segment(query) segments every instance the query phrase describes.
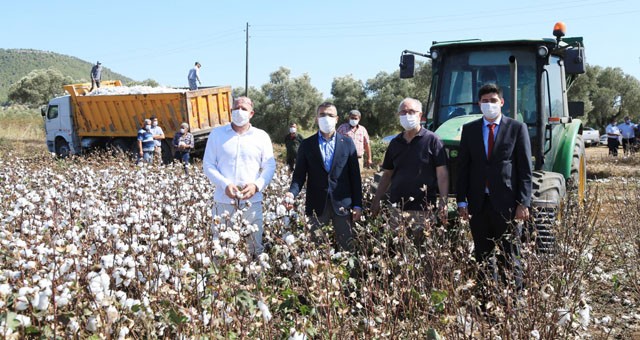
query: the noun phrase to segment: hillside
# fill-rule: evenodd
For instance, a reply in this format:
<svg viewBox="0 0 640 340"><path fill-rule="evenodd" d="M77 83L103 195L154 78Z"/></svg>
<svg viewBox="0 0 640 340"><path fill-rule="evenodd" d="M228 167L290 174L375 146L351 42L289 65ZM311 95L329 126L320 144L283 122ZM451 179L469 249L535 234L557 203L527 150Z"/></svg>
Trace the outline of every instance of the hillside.
<svg viewBox="0 0 640 340"><path fill-rule="evenodd" d="M89 81L89 73L91 68L95 61L88 62L75 57L60 54L52 52L28 49L0 49L0 103L7 101L8 90L11 85L35 69L55 68L64 74L69 76L79 82ZM134 80L120 74L113 72L103 64L103 79L119 79L126 83Z"/></svg>

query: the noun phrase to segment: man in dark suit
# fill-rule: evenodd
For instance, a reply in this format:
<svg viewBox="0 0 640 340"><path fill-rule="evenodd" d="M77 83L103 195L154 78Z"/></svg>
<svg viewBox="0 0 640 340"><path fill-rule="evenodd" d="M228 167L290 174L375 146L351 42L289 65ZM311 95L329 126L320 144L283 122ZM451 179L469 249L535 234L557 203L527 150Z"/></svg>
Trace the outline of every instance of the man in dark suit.
<svg viewBox="0 0 640 340"><path fill-rule="evenodd" d="M297 196L306 182L307 186L305 214L310 217L313 234L320 227L331 221L334 228L338 250L344 250L353 251L351 222L360 219L362 208L362 186L357 152L354 143L349 137L336 133L335 127L337 122L337 109L332 103L324 102L317 108L317 120L319 127L319 132L304 140L299 147L296 163L292 177L292 182L287 197L291 199Z"/></svg>
<svg viewBox="0 0 640 340"><path fill-rule="evenodd" d="M464 125L460 142L457 190L458 211L462 219L469 220L475 248L475 257L478 262L486 262L497 242L502 251L497 257L503 266L515 263L516 275L516 284L521 285L519 266L514 255L518 256L517 237L509 237L514 228L513 220L528 220L531 199L532 175L530 142L527 127L524 123L502 115L501 108L504 104L502 91L496 84L488 84L481 87L478 94L480 107L483 114L483 118ZM507 263L507 256L512 259Z"/></svg>

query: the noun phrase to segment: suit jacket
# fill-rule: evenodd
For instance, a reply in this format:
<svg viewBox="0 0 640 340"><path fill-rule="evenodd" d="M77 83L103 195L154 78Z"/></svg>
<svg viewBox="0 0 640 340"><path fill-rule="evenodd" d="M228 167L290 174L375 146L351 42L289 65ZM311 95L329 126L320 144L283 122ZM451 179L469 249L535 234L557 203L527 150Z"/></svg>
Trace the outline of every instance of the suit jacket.
<svg viewBox="0 0 640 340"><path fill-rule="evenodd" d="M457 202L468 202L469 212L473 215L481 210L485 197L485 189L488 182L489 198L495 210L502 214L506 218L512 218L515 213L515 208L519 203L529 208L531 200L532 178L531 153L530 143L527 126L523 123L503 115L499 127L490 159L488 160L484 149L483 130L483 118L463 125L459 154L459 173L457 185Z"/></svg>
<svg viewBox="0 0 640 340"><path fill-rule="evenodd" d="M324 211L327 197L331 203L335 214L344 216L350 213L350 209L354 206L362 207L362 187L357 152L353 141L349 137L336 133L336 142L332 164L329 172L325 171L317 133L306 139L302 142L298 150L296 163L289 192L297 196L306 182L307 186L305 213L310 216L316 215L320 216Z"/></svg>

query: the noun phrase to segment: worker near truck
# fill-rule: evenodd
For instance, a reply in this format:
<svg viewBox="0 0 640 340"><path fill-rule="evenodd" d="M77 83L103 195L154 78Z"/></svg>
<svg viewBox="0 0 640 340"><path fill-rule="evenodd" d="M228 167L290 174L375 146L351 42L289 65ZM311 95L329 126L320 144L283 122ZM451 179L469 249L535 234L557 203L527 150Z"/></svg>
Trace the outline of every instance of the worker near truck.
<svg viewBox="0 0 640 340"><path fill-rule="evenodd" d="M153 162L153 156L155 149L155 142L153 138L152 127L152 123L151 119L145 119L143 127L139 130L137 135L138 149L139 150L137 163L138 162L139 165L142 161L149 164Z"/></svg>
<svg viewBox="0 0 640 340"><path fill-rule="evenodd" d="M94 88L100 88L101 76L102 68L101 64L98 60L95 65L92 68L90 72L90 76L92 83L91 87L89 91L89 92L93 91Z"/></svg>
<svg viewBox="0 0 640 340"><path fill-rule="evenodd" d="M195 62L195 64L193 68L189 70L188 77L189 89L192 90L197 90L198 88L198 84L202 85L199 76L199 71L201 67L201 65L199 62Z"/></svg>
<svg viewBox="0 0 640 340"><path fill-rule="evenodd" d="M184 173L188 176L189 174L188 169L190 158L190 153L195 147L194 139L193 135L189 132L190 128L188 123L183 122L179 131L174 135L173 144L175 150L174 159L183 163Z"/></svg>
<svg viewBox="0 0 640 340"><path fill-rule="evenodd" d="M412 98L406 98L399 104L397 116L404 131L391 140L385 154L382 166L383 172L378 188L372 202L371 211L374 216L380 212L380 202L389 188L389 202L396 206L392 210L391 226L396 229L405 221L409 221L407 226L410 230L411 237L416 245L420 245L424 237L424 228L436 222L434 217L438 216L443 223L447 224L447 200L449 189L449 177L447 167L447 157L443 143L436 134L421 126L422 104L419 100ZM438 192L441 199L436 203Z"/></svg>
<svg viewBox="0 0 640 340"><path fill-rule="evenodd" d="M158 124L158 118L154 116L151 117L152 124L151 133L152 131L155 146L154 153L155 157L153 158L156 159L160 162L162 162L162 150L161 146L163 141L165 137L164 133L162 129Z"/></svg>
<svg viewBox="0 0 640 340"><path fill-rule="evenodd" d="M459 215L464 220L469 220L474 244L474 257L479 264L487 264L497 242L500 251L496 252L502 279L506 281L508 268L513 268L516 287L522 288L522 274L519 262L518 229L515 221L529 221L529 208L531 203L532 181L531 149L527 126L521 122L503 115L501 111L504 102L502 90L496 84L488 84L481 87L478 92L479 104L483 117L464 125L462 130L458 160L457 202ZM480 284L485 283L484 270L480 270Z"/></svg>
<svg viewBox="0 0 640 340"><path fill-rule="evenodd" d="M351 110L349 113L349 121L339 126L337 130L338 133L348 136L354 141L358 155L358 159L361 171L366 167L372 166L372 158L370 146L370 139L366 128L360 124L361 114L359 110ZM365 163L364 159L365 153L367 157L367 161Z"/></svg>
<svg viewBox="0 0 640 340"><path fill-rule="evenodd" d="M243 219L257 228L247 238L249 251L255 258L263 252L262 238L263 230L262 192L267 186L274 175L276 163L270 138L266 132L251 125L250 120L254 115L253 103L250 98L242 96L235 99L232 107L231 124L218 127L210 132L203 159L203 171L215 187L213 200L214 204L212 211L213 216L232 215L238 210L242 211ZM214 221L212 228L215 239L220 233L220 225Z"/></svg>

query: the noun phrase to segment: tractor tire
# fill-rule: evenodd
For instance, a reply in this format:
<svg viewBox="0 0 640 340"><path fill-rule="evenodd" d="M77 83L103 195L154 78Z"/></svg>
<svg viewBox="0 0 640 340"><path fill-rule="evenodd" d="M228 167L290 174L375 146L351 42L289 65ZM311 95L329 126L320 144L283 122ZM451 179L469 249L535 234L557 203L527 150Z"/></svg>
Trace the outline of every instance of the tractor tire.
<svg viewBox="0 0 640 340"><path fill-rule="evenodd" d="M577 194L580 203L582 202L585 196L586 190L586 166L585 147L582 135L578 135L575 142L572 155L571 174L570 178L567 181L567 189L569 192Z"/></svg>
<svg viewBox="0 0 640 340"><path fill-rule="evenodd" d="M536 243L537 249L541 252L545 253L552 252L555 242L555 238L553 228L557 222L561 218L560 213L563 200L566 194L566 186L564 177L560 173L541 171L534 171L532 178L532 202L533 230L528 230L534 235Z"/></svg>
<svg viewBox="0 0 640 340"><path fill-rule="evenodd" d="M71 153L70 147L67 141L63 138L62 137L58 137L55 141L55 152L57 157L63 159L68 157Z"/></svg>

